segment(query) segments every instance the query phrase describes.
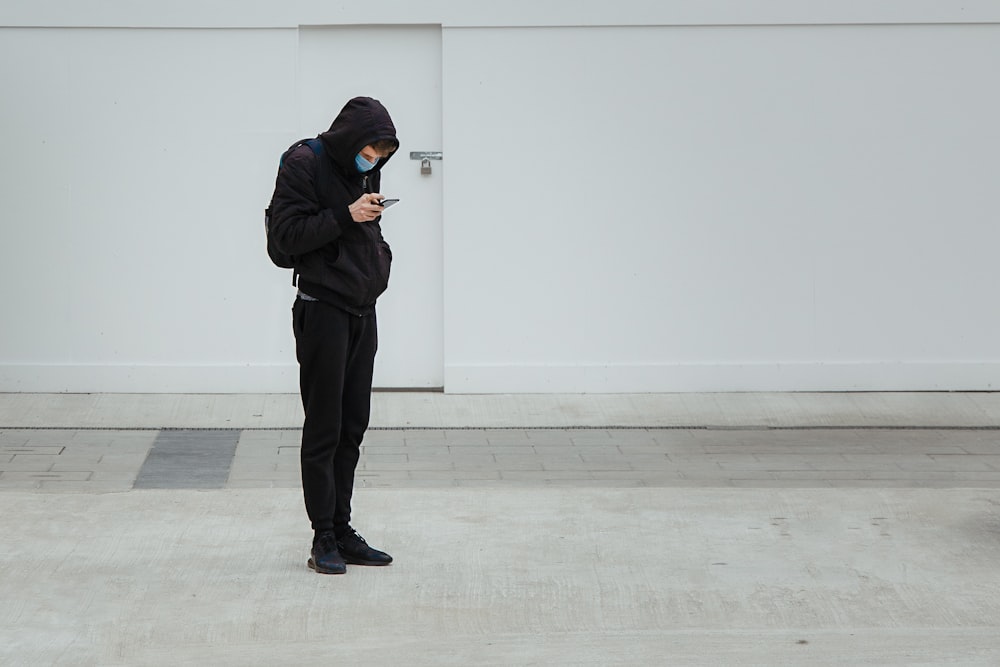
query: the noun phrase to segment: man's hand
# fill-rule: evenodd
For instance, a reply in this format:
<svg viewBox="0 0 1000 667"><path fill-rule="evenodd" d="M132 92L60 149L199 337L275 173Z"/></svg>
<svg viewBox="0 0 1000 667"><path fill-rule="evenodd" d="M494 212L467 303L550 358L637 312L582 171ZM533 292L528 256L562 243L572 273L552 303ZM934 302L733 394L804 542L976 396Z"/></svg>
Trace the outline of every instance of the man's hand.
<svg viewBox="0 0 1000 667"><path fill-rule="evenodd" d="M375 220L382 212L383 208L379 203L383 197L377 193L366 193L348 207L354 221L359 223L370 222Z"/></svg>

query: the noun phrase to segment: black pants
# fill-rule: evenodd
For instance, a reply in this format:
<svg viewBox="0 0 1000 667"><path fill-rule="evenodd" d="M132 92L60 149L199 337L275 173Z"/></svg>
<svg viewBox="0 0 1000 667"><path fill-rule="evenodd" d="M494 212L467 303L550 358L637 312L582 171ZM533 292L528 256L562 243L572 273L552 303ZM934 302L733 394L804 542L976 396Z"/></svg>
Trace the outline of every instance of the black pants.
<svg viewBox="0 0 1000 667"><path fill-rule="evenodd" d="M374 360L377 348L377 328L375 315L357 316L322 302L296 299L293 309L293 328L296 340L296 353L300 368L300 389L305 415L301 447L302 483L307 513L315 531L341 529L349 524L355 471L360 455L360 446L369 422Z"/></svg>

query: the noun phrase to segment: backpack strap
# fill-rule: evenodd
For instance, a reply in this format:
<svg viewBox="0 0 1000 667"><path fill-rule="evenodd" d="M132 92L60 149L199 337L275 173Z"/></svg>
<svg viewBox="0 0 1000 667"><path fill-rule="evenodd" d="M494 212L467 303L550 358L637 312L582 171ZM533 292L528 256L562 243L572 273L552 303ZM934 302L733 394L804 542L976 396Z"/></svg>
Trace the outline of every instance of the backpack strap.
<svg viewBox="0 0 1000 667"><path fill-rule="evenodd" d="M279 168L283 165L285 158L293 151L300 146L305 145L311 149L314 155L318 156L323 154L323 145L322 140L318 137L314 137L314 138L299 140L288 148L281 156L279 162Z"/></svg>
<svg viewBox="0 0 1000 667"><path fill-rule="evenodd" d="M318 137L314 137L314 138L306 140L303 142L310 147L314 154L318 156L323 153L323 145L322 140Z"/></svg>

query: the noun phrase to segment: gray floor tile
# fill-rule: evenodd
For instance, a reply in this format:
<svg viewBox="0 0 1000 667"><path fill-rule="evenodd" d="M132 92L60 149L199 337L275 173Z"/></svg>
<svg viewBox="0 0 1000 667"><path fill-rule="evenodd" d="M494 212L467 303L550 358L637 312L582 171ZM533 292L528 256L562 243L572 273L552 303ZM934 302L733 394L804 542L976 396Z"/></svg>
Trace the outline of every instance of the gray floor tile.
<svg viewBox="0 0 1000 667"><path fill-rule="evenodd" d="M224 488L238 443L239 431L233 430L210 431L196 430L166 430L160 432L135 481L135 489L158 489L171 488L175 489L196 488L203 489Z"/></svg>
<svg viewBox="0 0 1000 667"><path fill-rule="evenodd" d="M443 429L371 430L365 440L357 478L381 487L437 485L488 486L504 481L519 486L580 482L635 482L658 486L823 486L1000 487L1000 439L995 431L948 429L700 429ZM133 480L136 488L288 488L299 485L299 431L295 429L251 431L220 430L106 431L78 429L10 430L0 431L0 489L55 487L64 488L114 486Z"/></svg>

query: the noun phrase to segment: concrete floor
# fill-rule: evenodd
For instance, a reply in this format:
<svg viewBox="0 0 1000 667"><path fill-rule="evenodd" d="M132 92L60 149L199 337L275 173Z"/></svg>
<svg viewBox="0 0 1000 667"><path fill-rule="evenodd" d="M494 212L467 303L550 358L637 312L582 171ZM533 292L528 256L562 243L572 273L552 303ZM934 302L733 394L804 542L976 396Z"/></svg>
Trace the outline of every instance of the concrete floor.
<svg viewBox="0 0 1000 667"><path fill-rule="evenodd" d="M397 559L389 568L350 567L346 576L318 576L305 567L310 536L295 478L295 397L0 396L0 665L278 665L317 661L415 665L1000 665L1000 402L994 394L729 395L493 397L379 393L355 500L355 526ZM184 488L177 480L200 477L182 455L156 464L157 441L164 450L187 452L194 441L226 475L211 488ZM170 488L138 488L148 464L157 474Z"/></svg>

